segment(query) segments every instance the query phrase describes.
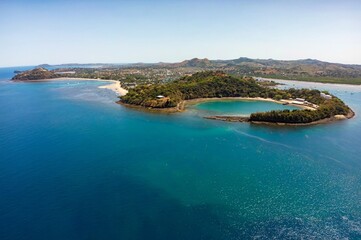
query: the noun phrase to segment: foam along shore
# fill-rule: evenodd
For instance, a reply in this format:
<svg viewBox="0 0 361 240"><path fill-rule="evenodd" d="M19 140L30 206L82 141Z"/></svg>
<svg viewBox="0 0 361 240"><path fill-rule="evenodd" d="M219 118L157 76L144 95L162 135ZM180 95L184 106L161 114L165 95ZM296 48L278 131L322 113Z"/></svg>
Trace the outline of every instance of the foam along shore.
<svg viewBox="0 0 361 240"><path fill-rule="evenodd" d="M52 78L48 79L30 80L15 80L13 81L29 82L33 82L52 81L68 81L66 80L75 81L91 81L106 82L110 82L111 84L100 86L97 88L107 89L111 90L122 96L128 93L128 90L122 88L120 82L116 80L95 79L93 78L72 78L64 77L62 78Z"/></svg>

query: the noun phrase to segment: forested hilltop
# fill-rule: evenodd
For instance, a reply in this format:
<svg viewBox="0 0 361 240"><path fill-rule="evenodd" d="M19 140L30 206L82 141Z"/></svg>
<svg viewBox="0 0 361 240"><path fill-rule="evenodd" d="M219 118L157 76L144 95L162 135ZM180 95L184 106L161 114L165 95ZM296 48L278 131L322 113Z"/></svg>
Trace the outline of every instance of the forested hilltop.
<svg viewBox="0 0 361 240"><path fill-rule="evenodd" d="M195 73L191 76L186 76L172 82L163 84L141 85L129 90L128 94L122 97L120 101L122 103L154 109L170 109L179 110L179 106L186 100L202 98L243 97L257 98L255 97L268 98L276 100L302 98L310 104L317 105L317 110L309 110L305 109L301 110L286 111L275 111L260 113L255 113L250 116L250 121L288 123L308 123L340 115L348 116L352 113L351 109L335 96L327 95L331 98L326 99L322 96L321 92L317 90L301 89L292 89L284 90L266 87L259 84L252 78L248 77L239 78L232 76L220 71L207 71Z"/></svg>
<svg viewBox="0 0 361 240"><path fill-rule="evenodd" d="M38 80L51 79L61 77L61 75L60 75L41 67L39 67L34 69L18 73L11 79L14 80Z"/></svg>
<svg viewBox="0 0 361 240"><path fill-rule="evenodd" d="M220 71L197 72L191 76L186 76L172 82L163 84L141 85L129 90L128 94L122 97L121 101L125 103L155 108L167 108L176 107L182 100L186 100L198 98L229 97L257 97L262 90L267 95L269 91L273 92L274 90L262 87L251 78L237 78L226 74Z"/></svg>

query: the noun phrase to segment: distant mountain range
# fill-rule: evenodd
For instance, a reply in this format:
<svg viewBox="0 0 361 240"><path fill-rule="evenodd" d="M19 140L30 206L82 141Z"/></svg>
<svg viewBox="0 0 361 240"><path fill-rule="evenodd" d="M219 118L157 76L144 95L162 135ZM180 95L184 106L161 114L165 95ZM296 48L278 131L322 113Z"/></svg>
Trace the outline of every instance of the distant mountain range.
<svg viewBox="0 0 361 240"><path fill-rule="evenodd" d="M344 64L324 62L314 59L290 60L257 59L252 59L244 57L230 60L217 60L201 59L195 58L190 60L186 60L179 63L161 63L153 65L172 68L196 68L208 70L222 70L228 73L238 75L256 76L283 79L290 79L310 81L328 82L335 83L342 83L361 84L361 65Z"/></svg>
<svg viewBox="0 0 361 240"><path fill-rule="evenodd" d="M324 62L314 59L290 60L256 59L254 59L243 57L237 59L227 60L210 60L206 58L202 59L195 58L176 63L166 63L162 62L156 63L113 64L106 64L102 63L90 64L68 64L56 65L56 67L63 68L69 68L70 66L78 68L156 68L179 69L191 72L206 70L221 70L230 74L241 76L253 76L273 78L324 82L339 83L361 84L361 65L344 64ZM54 68L55 66L43 64L41 67L50 67Z"/></svg>
<svg viewBox="0 0 361 240"><path fill-rule="evenodd" d="M241 58L230 60L217 60L201 59L195 58L190 60L186 60L179 63L160 64L164 66L175 67L186 67L209 68L222 68L229 69L234 68L234 71L238 71L245 74L250 73L257 75L268 75L272 74L279 75L289 75L287 76L298 75L323 76L334 77L348 77L352 78L361 77L361 65L356 65L333 63L325 62L313 59L291 60L256 59L241 57Z"/></svg>

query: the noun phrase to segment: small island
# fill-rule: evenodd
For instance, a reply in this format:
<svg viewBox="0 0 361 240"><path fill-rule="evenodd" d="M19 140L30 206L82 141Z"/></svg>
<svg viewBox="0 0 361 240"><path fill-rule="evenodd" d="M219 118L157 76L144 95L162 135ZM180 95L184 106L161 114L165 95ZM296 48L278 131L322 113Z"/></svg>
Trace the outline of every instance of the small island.
<svg viewBox="0 0 361 240"><path fill-rule="evenodd" d="M336 120L352 118L354 113L343 101L327 92L322 92L318 90L302 89L294 89L294 88L283 90L262 85L256 82L253 78L249 77L238 78L227 74L221 71L205 71L196 73L190 76L186 76L174 81L163 84L140 85L129 90L128 94L121 97L119 103L129 107L139 108L162 112L178 112L183 111L186 105L194 102L217 98L222 99L249 99L273 101L284 104L293 104L301 107L303 109L291 110L283 110L252 113L249 117L225 116L211 116L206 118L210 119L226 121L287 125L308 125L328 122Z"/></svg>

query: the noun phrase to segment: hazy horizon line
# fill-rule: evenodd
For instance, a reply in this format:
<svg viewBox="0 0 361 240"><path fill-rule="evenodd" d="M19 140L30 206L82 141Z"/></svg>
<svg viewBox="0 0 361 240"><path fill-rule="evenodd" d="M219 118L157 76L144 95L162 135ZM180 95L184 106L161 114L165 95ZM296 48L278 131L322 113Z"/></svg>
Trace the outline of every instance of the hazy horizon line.
<svg viewBox="0 0 361 240"><path fill-rule="evenodd" d="M198 57L194 57L192 58L176 61L159 61L149 62L145 61L131 62L80 62L75 62L53 63L42 63L38 64L20 65L16 65L0 66L0 68L22 67L27 67L34 66L34 67L42 65L48 65L52 66L63 65L70 65L74 64L83 65L107 64L112 65L117 65L138 64L157 64L164 63L168 64L179 63L184 61L188 61L194 59L206 60L205 59L212 61L225 61L236 60L241 58L245 58L253 60L265 60L286 61L293 61L310 60L314 60L326 63L334 64L349 65L361 65L361 63L349 63L335 62L317 59L318 58L306 58L290 59L286 59L264 58L259 58L241 57L237 58L221 59L222 58L213 59L205 57L204 58Z"/></svg>

